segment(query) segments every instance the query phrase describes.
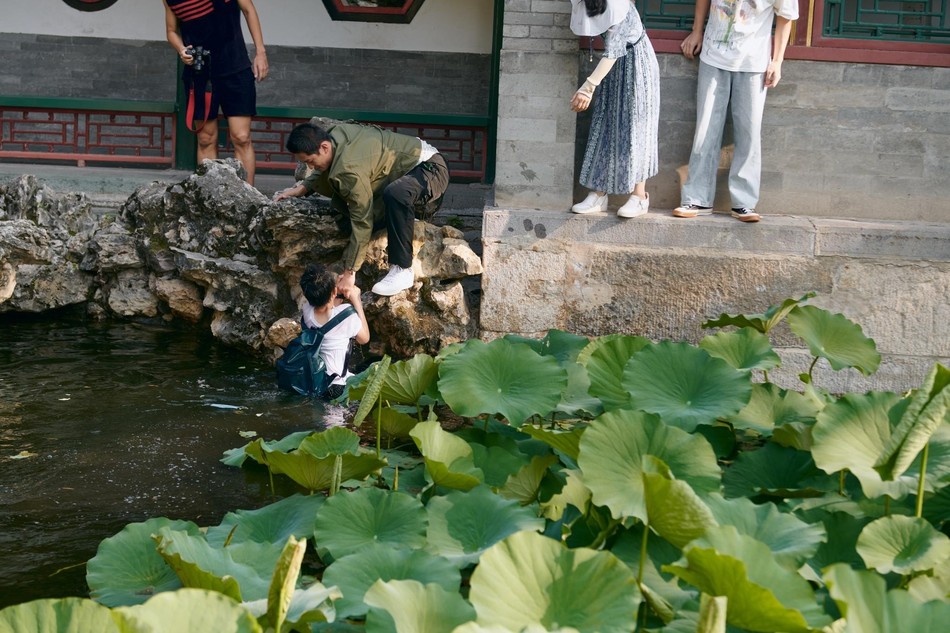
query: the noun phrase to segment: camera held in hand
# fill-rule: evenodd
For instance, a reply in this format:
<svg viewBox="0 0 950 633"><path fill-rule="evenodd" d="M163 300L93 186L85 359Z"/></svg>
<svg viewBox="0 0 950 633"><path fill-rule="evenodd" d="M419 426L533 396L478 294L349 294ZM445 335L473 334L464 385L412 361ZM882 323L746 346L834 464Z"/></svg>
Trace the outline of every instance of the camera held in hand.
<svg viewBox="0 0 950 633"><path fill-rule="evenodd" d="M189 46L185 51L193 58L193 62L192 66L195 72L201 72L207 62L210 55L211 51L200 46Z"/></svg>

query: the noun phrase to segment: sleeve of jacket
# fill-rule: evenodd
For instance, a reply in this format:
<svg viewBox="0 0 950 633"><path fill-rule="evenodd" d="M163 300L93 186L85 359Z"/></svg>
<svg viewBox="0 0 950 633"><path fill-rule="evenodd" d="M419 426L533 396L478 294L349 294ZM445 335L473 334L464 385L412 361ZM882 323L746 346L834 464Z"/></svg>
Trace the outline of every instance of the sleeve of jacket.
<svg viewBox="0 0 950 633"><path fill-rule="evenodd" d="M345 200L351 224L352 231L349 242L344 250L342 259L344 267L355 271L359 269L365 258L365 253L373 232L374 222L372 209L373 199L373 192L369 179L358 174L350 173L340 174L336 180L335 187L341 197Z"/></svg>

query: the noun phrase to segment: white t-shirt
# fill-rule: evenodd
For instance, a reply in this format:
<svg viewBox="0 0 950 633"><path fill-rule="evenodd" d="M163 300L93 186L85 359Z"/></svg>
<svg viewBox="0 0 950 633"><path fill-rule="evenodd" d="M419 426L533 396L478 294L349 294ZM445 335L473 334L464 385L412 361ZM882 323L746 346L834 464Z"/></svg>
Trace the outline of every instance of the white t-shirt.
<svg viewBox="0 0 950 633"><path fill-rule="evenodd" d="M358 334L362 326L362 322L358 314L354 312L325 335L320 350L320 354L326 364L327 372L339 376L333 380L333 384L345 384L346 379L351 373L338 375L342 373L349 341ZM309 327L320 327L314 317L314 308L306 301L302 309L304 324ZM345 309L349 304L345 303L331 309L331 319Z"/></svg>
<svg viewBox="0 0 950 633"><path fill-rule="evenodd" d="M749 72L766 72L771 59L772 26L774 14L792 20L798 19L798 0L710 0L710 10L704 34L703 45L700 57L703 62L722 70Z"/></svg>

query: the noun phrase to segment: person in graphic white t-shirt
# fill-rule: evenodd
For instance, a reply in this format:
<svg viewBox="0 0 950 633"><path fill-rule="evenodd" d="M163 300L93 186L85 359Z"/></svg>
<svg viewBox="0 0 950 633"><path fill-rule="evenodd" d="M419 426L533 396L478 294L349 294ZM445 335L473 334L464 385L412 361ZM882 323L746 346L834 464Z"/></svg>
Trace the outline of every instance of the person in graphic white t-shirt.
<svg viewBox="0 0 950 633"><path fill-rule="evenodd" d="M327 373L336 375L325 398L333 400L343 393L346 380L351 374L346 366L347 355L351 338L359 344L366 344L370 339L370 333L361 302L361 290L353 284L345 290L345 294L340 293L337 276L323 265L311 264L305 270L300 279L300 286L306 300L302 307L303 325L311 328L323 326L350 304L356 311L325 334L320 349L320 354L326 366Z"/></svg>
<svg viewBox="0 0 950 633"><path fill-rule="evenodd" d="M711 214L715 196L716 176L720 158L722 135L727 109L731 105L735 147L729 177L729 190L733 217L744 222L757 222L761 218L755 209L759 199L761 172L761 129L767 89L778 85L792 22L798 18L798 0L696 0L693 29L681 44L682 53L691 60L700 52L697 88L696 125L687 178L682 188L680 206L672 211L675 217L689 218ZM773 19L775 24L774 38L772 34Z"/></svg>

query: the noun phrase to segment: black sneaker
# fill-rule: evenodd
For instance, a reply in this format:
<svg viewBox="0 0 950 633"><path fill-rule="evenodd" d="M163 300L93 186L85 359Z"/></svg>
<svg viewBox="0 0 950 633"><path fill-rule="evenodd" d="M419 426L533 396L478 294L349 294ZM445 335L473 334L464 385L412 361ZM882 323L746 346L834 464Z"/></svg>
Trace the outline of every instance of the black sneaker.
<svg viewBox="0 0 950 633"><path fill-rule="evenodd" d="M744 222L757 222L760 220L760 216L754 209L744 208L732 208L731 213L732 217Z"/></svg>
<svg viewBox="0 0 950 633"><path fill-rule="evenodd" d="M687 218L693 218L699 216L711 215L712 211L712 207L706 207L694 204L685 204L673 209L672 214L674 217Z"/></svg>

